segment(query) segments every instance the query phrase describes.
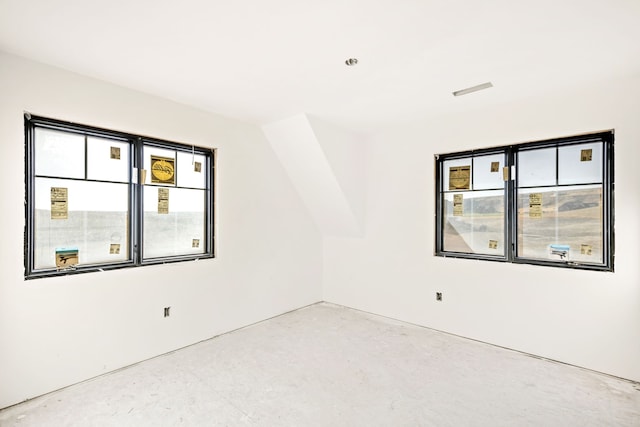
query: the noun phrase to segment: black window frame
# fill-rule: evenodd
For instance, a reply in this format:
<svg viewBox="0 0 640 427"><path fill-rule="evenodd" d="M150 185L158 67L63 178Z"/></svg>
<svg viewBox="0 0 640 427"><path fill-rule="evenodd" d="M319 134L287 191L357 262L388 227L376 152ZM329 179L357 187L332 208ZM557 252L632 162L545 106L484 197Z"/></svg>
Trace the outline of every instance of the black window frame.
<svg viewBox="0 0 640 427"><path fill-rule="evenodd" d="M614 195L615 185L614 162L614 129L586 134L472 150L435 155L435 251L434 256L513 263L597 271L613 272L615 255L614 214ZM558 148L591 142L603 142L602 163L602 209L603 263L588 263L569 260L564 261L529 258L518 255L518 189L523 187L518 186L518 152L554 147ZM508 177L504 186L504 254L496 255L449 251L444 250L444 238L445 216L444 195L452 191L444 190L444 162L453 160L499 153L504 154ZM472 171L470 188L473 188L473 175ZM556 159L556 178L558 164ZM564 186L556 184L555 188Z"/></svg>
<svg viewBox="0 0 640 427"><path fill-rule="evenodd" d="M34 279L117 269L215 258L215 188L216 149L207 148L91 126L33 115L24 113L25 137L25 216L24 247L25 279ZM88 264L78 264L70 268L61 269L55 268L35 268L35 197L35 130L41 128L90 137L106 138L129 144L128 212L127 260L122 261ZM205 160L202 170L205 174L205 208L203 253L187 254L149 258L143 258L143 235L144 213L143 198L144 184L139 182L140 171L144 165L143 152L145 146L204 156ZM84 181L93 181L88 179L85 172Z"/></svg>

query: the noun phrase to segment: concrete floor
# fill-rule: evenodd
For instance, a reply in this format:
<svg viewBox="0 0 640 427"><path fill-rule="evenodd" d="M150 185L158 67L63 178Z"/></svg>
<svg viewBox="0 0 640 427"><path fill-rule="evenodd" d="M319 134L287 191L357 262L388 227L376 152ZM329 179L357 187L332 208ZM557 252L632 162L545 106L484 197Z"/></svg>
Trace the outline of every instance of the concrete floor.
<svg viewBox="0 0 640 427"><path fill-rule="evenodd" d="M275 318L0 411L0 426L400 426L580 426L640 426L640 385L578 368L531 357L519 353L345 308L323 303L304 308Z"/></svg>

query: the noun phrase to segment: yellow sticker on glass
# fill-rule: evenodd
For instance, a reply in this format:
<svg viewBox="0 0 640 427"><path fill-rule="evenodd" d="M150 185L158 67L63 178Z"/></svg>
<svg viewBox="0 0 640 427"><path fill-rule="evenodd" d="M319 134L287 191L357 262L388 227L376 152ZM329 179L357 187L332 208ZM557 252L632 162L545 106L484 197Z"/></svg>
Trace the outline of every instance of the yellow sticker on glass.
<svg viewBox="0 0 640 427"><path fill-rule="evenodd" d="M449 168L449 190L462 190L470 188L470 166L458 166Z"/></svg>
<svg viewBox="0 0 640 427"><path fill-rule="evenodd" d="M454 194L453 207L453 215L456 216L463 216L463 195L461 194Z"/></svg>
<svg viewBox="0 0 640 427"><path fill-rule="evenodd" d="M529 218L542 218L542 193L530 193L529 198Z"/></svg>
<svg viewBox="0 0 640 427"><path fill-rule="evenodd" d="M158 214L168 214L169 212L169 189L167 188L158 188L158 204L157 208Z"/></svg>
<svg viewBox="0 0 640 427"><path fill-rule="evenodd" d="M55 256L56 266L58 269L62 269L75 266L79 263L78 249L74 247L75 248L55 248Z"/></svg>
<svg viewBox="0 0 640 427"><path fill-rule="evenodd" d="M68 189L63 187L50 187L50 199L51 215L51 219L55 220L62 219L68 219Z"/></svg>
<svg viewBox="0 0 640 427"><path fill-rule="evenodd" d="M151 156L151 183L171 184L175 184L175 161L173 158L169 158L156 156Z"/></svg>

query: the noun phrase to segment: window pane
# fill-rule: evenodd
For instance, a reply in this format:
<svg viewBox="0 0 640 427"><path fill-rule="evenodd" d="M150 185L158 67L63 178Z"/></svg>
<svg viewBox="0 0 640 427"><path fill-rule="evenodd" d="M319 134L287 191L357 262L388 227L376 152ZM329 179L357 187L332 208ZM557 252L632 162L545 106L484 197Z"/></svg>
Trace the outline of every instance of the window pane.
<svg viewBox="0 0 640 427"><path fill-rule="evenodd" d="M541 149L522 151L518 151L518 161L517 165L518 183L518 187L526 187L552 185L556 185L556 148Z"/></svg>
<svg viewBox="0 0 640 427"><path fill-rule="evenodd" d="M602 143L591 143L561 147L558 149L559 166L558 175L559 184L577 184L602 183L602 169L603 165L602 156Z"/></svg>
<svg viewBox="0 0 640 427"><path fill-rule="evenodd" d="M571 247L571 260L576 261L602 264L604 260L603 243L603 221L602 186L596 186L590 187L578 186L568 188L558 192L559 230L559 241L568 242Z"/></svg>
<svg viewBox="0 0 640 427"><path fill-rule="evenodd" d="M505 157L503 153L496 154L474 157L473 162L473 190L500 189L504 188L503 171L504 161Z"/></svg>
<svg viewBox="0 0 640 427"><path fill-rule="evenodd" d="M202 155L179 152L177 154L177 169L179 172L177 176L177 186L184 187L199 188L204 189L206 176L205 165L205 157Z"/></svg>
<svg viewBox="0 0 640 427"><path fill-rule="evenodd" d="M88 179L108 181L129 182L129 143L112 140L104 138L88 137L87 143Z"/></svg>
<svg viewBox="0 0 640 427"><path fill-rule="evenodd" d="M144 248L143 259L191 254L200 254L205 252L205 191L200 190L144 186ZM163 194L164 190L169 192Z"/></svg>
<svg viewBox="0 0 640 427"><path fill-rule="evenodd" d="M41 176L51 176L69 178L85 178L85 153L84 136L76 134L40 128L35 128L35 174Z"/></svg>
<svg viewBox="0 0 640 427"><path fill-rule="evenodd" d="M484 191L448 193L444 194L444 215L443 250L448 251L478 254L504 255L504 191Z"/></svg>
<svg viewBox="0 0 640 427"><path fill-rule="evenodd" d="M79 264L109 263L128 260L128 184L101 183L59 179L37 178L35 182L35 198L34 235L35 247L34 256L35 260L34 265L35 269L55 268L55 249L74 247L78 249ZM52 219L51 208L51 187L58 188L66 188L67 200L67 219Z"/></svg>
<svg viewBox="0 0 640 427"><path fill-rule="evenodd" d="M604 262L603 245L603 223L602 186L581 186L552 188L537 188L518 191L518 256L527 258L562 261L576 261L601 264Z"/></svg>

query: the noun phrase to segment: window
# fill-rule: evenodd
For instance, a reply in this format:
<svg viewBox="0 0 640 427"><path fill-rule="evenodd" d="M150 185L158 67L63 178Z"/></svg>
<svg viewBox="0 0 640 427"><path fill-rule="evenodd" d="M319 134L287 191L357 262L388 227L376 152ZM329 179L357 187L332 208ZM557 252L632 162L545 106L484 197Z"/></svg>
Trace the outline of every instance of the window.
<svg viewBox="0 0 640 427"><path fill-rule="evenodd" d="M26 167L25 278L31 278L214 257L213 199L215 154L212 150L33 116L26 114L25 119Z"/></svg>
<svg viewBox="0 0 640 427"><path fill-rule="evenodd" d="M594 134L436 156L436 207L436 255L607 271L613 271L613 192L614 184L613 161L613 131Z"/></svg>

